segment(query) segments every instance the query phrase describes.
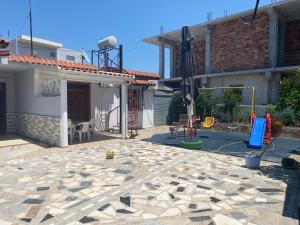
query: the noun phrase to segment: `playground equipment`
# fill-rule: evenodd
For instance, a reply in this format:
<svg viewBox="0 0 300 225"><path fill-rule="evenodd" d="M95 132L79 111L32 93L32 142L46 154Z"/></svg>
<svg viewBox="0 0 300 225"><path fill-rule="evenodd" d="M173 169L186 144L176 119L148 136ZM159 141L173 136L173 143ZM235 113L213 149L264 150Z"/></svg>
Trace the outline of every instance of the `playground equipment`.
<svg viewBox="0 0 300 225"><path fill-rule="evenodd" d="M252 121L252 128L251 133L249 138L248 147L252 148L261 149L263 145L264 141L266 143L270 143L271 135L271 126L270 128L271 122L271 117L269 113L268 112L265 118L257 118L255 114L256 113L253 113L251 121Z"/></svg>
<svg viewBox="0 0 300 225"><path fill-rule="evenodd" d="M203 118L204 116L203 128L208 128L206 129L212 128L216 121L215 116L218 116L214 109L214 104L210 103L212 105L207 107L207 102L212 101L217 101L216 107L223 108L227 113L227 123L228 129L232 131L238 129L240 120L240 111L241 107L239 102L235 102L235 110L237 114L236 118L232 115L233 118L230 118L230 109L228 104L226 109L225 107L224 100L224 95L226 90L233 90L236 95L240 95L243 103L242 105L245 107L249 106L249 118L255 111L255 86L246 86L244 87L235 86L231 87L222 87L202 88L198 88L199 95L202 92L203 100L203 111L197 113L202 113ZM207 116L207 108L211 106L210 116ZM209 97L213 99L207 99L207 93L204 91L210 91ZM252 92L247 95L244 90L248 90ZM223 99L223 101L219 102L219 99ZM250 123L252 124L251 118Z"/></svg>
<svg viewBox="0 0 300 225"><path fill-rule="evenodd" d="M215 120L214 117L205 117L203 124L202 123L203 128L212 128L214 124Z"/></svg>
<svg viewBox="0 0 300 225"><path fill-rule="evenodd" d="M183 141L180 143L180 147L182 148L194 150L198 150L202 148L202 141L200 140L196 141Z"/></svg>

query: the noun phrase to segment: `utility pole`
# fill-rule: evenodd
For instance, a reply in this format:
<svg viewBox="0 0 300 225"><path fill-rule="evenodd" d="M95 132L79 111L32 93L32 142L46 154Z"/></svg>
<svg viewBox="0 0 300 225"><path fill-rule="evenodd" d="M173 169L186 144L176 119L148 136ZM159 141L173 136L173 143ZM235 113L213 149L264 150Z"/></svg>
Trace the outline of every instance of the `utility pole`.
<svg viewBox="0 0 300 225"><path fill-rule="evenodd" d="M30 26L30 43L31 47L30 45L31 52L31 56L33 56L33 43L32 28L32 19L31 4L31 0L29 0L29 12Z"/></svg>

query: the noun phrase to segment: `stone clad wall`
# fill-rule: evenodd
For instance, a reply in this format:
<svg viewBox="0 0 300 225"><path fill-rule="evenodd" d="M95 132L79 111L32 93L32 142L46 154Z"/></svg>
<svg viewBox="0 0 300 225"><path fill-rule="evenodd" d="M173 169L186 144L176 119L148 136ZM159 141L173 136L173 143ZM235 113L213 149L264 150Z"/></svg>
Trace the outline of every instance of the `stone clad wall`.
<svg viewBox="0 0 300 225"><path fill-rule="evenodd" d="M287 66L295 66L300 64L300 20L296 20L294 21L290 21L286 23L285 38L284 58L284 65Z"/></svg>
<svg viewBox="0 0 300 225"><path fill-rule="evenodd" d="M60 131L61 121L59 117L46 116L30 114L21 113L17 113L15 114L16 124L16 133L36 140L42 142L52 145L60 146L61 142L60 137Z"/></svg>
<svg viewBox="0 0 300 225"><path fill-rule="evenodd" d="M10 133L14 133L15 131L15 113L9 112L7 114L7 132Z"/></svg>
<svg viewBox="0 0 300 225"><path fill-rule="evenodd" d="M211 68L213 73L221 72L240 71L238 70L263 68L268 67L269 61L268 51L269 41L269 15L266 13L260 13L251 25L247 25L241 21L251 21L251 16L244 17L214 25L211 26Z"/></svg>

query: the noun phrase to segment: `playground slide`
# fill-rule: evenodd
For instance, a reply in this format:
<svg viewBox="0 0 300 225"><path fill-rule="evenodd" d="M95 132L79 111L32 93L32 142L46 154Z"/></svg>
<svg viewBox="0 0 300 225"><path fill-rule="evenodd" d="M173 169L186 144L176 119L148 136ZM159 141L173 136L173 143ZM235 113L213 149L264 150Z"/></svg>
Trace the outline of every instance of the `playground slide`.
<svg viewBox="0 0 300 225"><path fill-rule="evenodd" d="M252 128L251 133L248 144L248 147L253 148L262 148L262 147L264 140L266 123L266 119L264 118L255 118Z"/></svg>

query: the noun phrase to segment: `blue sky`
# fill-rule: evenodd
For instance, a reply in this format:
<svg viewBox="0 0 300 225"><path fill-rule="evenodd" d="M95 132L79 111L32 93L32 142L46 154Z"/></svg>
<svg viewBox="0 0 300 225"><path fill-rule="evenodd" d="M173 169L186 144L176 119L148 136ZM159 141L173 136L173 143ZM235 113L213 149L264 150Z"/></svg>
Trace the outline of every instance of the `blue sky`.
<svg viewBox="0 0 300 225"><path fill-rule="evenodd" d="M238 12L253 8L256 0L212 0L208 1L192 0L119 0L112 1L94 0L32 0L33 20L33 35L37 37L43 38L63 43L65 48L78 49L83 48L89 50L96 48L96 44L99 39L109 35L113 35L117 37L120 44L124 45L124 66L128 68L152 72L158 72L158 47L142 42L142 39L159 33L160 26L164 26L164 31L170 31L179 28L184 25L190 25L200 23L205 21L207 17L207 12L211 11L213 14L213 18L222 17L226 8L228 15ZM10 38L12 39L19 34L29 34L28 15L28 0L6 0L1 2L0 25L0 35L7 36L7 31L10 30ZM270 3L270 0L261 0L261 5Z"/></svg>

